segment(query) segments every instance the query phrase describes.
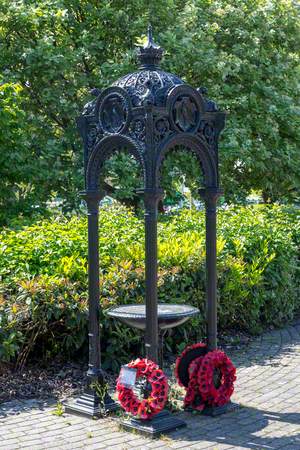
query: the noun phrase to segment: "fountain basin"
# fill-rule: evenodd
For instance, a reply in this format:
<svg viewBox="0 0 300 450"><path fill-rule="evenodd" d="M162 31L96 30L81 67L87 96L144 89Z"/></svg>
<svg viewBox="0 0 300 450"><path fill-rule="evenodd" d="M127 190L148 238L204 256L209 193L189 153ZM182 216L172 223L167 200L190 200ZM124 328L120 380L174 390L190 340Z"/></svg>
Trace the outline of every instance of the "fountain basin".
<svg viewBox="0 0 300 450"><path fill-rule="evenodd" d="M199 313L199 309L189 305L173 304L158 304L158 326L160 330L167 330L182 324L187 321L191 317L196 315ZM117 319L126 324L134 328L145 330L146 326L146 311L145 304L130 304L126 305L122 305L111 308L107 311L108 316Z"/></svg>

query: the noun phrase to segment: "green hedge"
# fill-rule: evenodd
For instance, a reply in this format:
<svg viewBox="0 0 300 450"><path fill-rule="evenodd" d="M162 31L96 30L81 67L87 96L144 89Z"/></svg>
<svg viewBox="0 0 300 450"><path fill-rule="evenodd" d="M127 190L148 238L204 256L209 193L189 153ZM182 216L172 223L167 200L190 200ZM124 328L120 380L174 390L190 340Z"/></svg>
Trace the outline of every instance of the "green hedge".
<svg viewBox="0 0 300 450"><path fill-rule="evenodd" d="M50 357L60 353L67 355L83 349L86 344L87 294L87 233L85 217L73 217L70 221L60 217L15 230L4 230L0 235L0 271L1 281L0 304L0 359L15 362L20 368L29 356ZM288 207L258 205L249 207L233 207L220 209L218 219L218 275L219 297L219 329L224 330L234 328L256 333L269 325L279 325L292 318L300 306L299 285L300 214L298 210ZM116 368L118 363L128 360L129 354L140 352L140 337L132 330L105 317L105 310L112 305L125 303L144 302L144 277L143 222L126 208L113 206L100 211L101 304L103 308L102 327L102 344L105 366ZM184 209L179 214L162 217L159 226L159 300L165 302L188 303L199 307L201 314L186 325L174 330L166 345L178 352L184 342L191 342L204 337L205 279L205 242L204 213Z"/></svg>

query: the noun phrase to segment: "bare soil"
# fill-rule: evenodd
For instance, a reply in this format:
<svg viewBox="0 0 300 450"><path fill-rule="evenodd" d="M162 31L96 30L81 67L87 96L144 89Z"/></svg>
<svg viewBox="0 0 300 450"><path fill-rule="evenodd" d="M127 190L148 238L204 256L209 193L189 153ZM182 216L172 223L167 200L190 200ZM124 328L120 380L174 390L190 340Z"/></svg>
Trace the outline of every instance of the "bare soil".
<svg viewBox="0 0 300 450"><path fill-rule="evenodd" d="M47 363L34 362L29 364L21 371L14 371L12 366L0 363L0 403L18 399L46 399L51 398L59 400L63 400L69 397L77 394L83 390L85 386L87 367L87 362L75 361L68 362L57 359ZM246 334L240 333L230 333L230 335L219 335L219 347L230 354L233 349L234 351L245 348L252 338ZM165 354L165 365L171 367L174 363L177 355ZM111 387L116 379L116 375L108 375L108 380ZM170 369L166 371L168 376L172 374Z"/></svg>

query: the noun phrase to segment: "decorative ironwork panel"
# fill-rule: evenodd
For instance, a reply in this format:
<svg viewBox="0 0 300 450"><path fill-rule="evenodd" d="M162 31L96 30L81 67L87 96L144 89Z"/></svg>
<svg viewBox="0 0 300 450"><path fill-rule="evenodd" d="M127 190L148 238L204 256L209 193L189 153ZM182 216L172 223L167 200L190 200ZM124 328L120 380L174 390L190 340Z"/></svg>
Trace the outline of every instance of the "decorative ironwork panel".
<svg viewBox="0 0 300 450"><path fill-rule="evenodd" d="M219 135L224 126L225 114L219 111L217 104L207 98L207 90L203 87L196 89L187 84L180 78L159 68L158 64L162 57L163 50L153 42L152 34L150 29L147 43L137 51L141 66L139 71L123 76L110 87L103 90L93 89L92 94L98 97L85 105L81 118L86 120L79 120L78 124L85 143L85 165L87 185L97 189L97 178L105 160L122 144L127 143L133 155L142 165L146 188L158 188L160 168L166 154L172 146L181 144L186 145L188 151L193 151L196 155L204 175L206 186L218 186L218 157L217 144Z"/></svg>

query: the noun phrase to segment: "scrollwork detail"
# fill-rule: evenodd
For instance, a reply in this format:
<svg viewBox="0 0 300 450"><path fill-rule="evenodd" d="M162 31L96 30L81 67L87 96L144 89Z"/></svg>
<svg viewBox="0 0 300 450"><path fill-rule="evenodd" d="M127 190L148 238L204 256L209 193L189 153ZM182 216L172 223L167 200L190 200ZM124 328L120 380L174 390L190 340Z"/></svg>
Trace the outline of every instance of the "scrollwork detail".
<svg viewBox="0 0 300 450"><path fill-rule="evenodd" d="M145 119L142 117L136 117L130 124L128 130L128 135L134 139L144 142L145 140Z"/></svg>
<svg viewBox="0 0 300 450"><path fill-rule="evenodd" d="M162 140L169 134L170 130L170 125L169 120L165 117L159 117L155 122L154 126L155 140L156 142L160 142Z"/></svg>
<svg viewBox="0 0 300 450"><path fill-rule="evenodd" d="M85 116L94 115L95 111L96 101L94 98L93 100L85 104L83 108L82 115Z"/></svg>
<svg viewBox="0 0 300 450"><path fill-rule="evenodd" d="M199 128L199 132L204 138L208 144L210 146L214 146L216 138L216 133L215 128L212 122L201 120L200 123Z"/></svg>

